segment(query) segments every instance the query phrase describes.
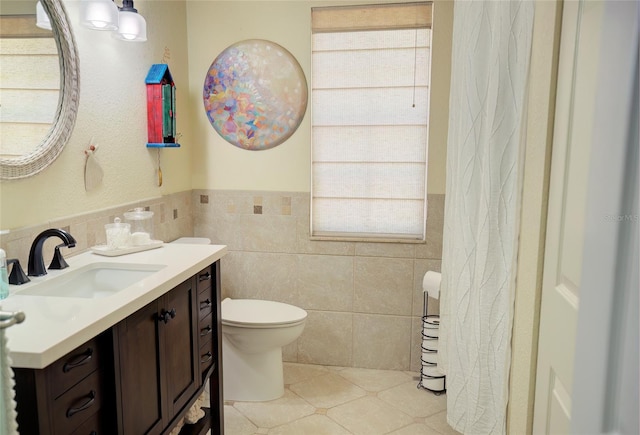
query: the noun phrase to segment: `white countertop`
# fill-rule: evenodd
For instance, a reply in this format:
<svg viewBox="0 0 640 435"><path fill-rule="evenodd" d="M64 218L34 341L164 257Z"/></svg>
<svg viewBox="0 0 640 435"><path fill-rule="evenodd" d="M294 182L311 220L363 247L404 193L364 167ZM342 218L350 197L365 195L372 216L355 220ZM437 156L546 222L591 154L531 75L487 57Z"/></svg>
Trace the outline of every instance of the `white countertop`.
<svg viewBox="0 0 640 435"><path fill-rule="evenodd" d="M39 369L47 366L74 349L112 326L224 256L227 250L226 246L216 245L179 244L173 243L156 249L114 257L108 257L87 252L65 259L70 267L62 270L51 270L43 277L30 277L31 282L20 286L10 285L10 296L0 302L0 308L4 311L23 311L27 317L23 323L14 325L5 330L12 366ZM21 291L39 283L94 262L167 265L160 270L138 282L110 296L96 299L20 295ZM45 258L46 265L50 259Z"/></svg>

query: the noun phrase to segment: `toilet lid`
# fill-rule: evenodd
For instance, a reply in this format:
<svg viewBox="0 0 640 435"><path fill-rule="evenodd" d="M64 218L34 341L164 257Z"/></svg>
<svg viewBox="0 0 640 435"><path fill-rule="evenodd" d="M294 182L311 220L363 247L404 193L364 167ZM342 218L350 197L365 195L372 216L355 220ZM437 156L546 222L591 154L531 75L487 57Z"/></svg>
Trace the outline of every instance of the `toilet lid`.
<svg viewBox="0 0 640 435"><path fill-rule="evenodd" d="M251 299L233 299L227 298L222 301L221 307L222 315L222 323L227 324L250 325L279 325L299 322L305 319L307 315L306 311L298 307L280 302Z"/></svg>

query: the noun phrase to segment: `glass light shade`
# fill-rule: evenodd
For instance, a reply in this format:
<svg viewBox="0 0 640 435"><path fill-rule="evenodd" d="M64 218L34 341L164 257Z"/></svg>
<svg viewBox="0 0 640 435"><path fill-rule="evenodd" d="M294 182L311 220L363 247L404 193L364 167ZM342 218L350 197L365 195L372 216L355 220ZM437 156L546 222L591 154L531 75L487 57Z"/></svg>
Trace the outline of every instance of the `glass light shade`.
<svg viewBox="0 0 640 435"><path fill-rule="evenodd" d="M43 29L52 30L51 23L48 15L44 9L44 8L39 0L36 5L36 26Z"/></svg>
<svg viewBox="0 0 640 435"><path fill-rule="evenodd" d="M81 3L81 22L83 26L96 30L114 30L118 28L118 9L115 3L111 0L83 0Z"/></svg>
<svg viewBox="0 0 640 435"><path fill-rule="evenodd" d="M119 39L127 41L142 42L147 40L146 31L146 22L143 16L135 12L121 10L119 13L119 26L117 32L114 32L113 37Z"/></svg>

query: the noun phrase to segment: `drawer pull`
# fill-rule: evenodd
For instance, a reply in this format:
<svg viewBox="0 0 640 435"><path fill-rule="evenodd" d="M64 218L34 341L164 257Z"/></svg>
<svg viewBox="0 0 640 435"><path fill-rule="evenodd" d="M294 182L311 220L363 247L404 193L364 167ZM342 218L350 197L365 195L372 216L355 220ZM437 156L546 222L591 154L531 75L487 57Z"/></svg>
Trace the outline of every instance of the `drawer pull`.
<svg viewBox="0 0 640 435"><path fill-rule="evenodd" d="M72 360L64 364L63 368L63 372L66 373L77 367L85 364L91 361L93 352L93 348L88 348L85 352L72 359Z"/></svg>
<svg viewBox="0 0 640 435"><path fill-rule="evenodd" d="M200 334L201 337L203 337L209 334L212 330L211 326L207 325L205 328L201 329Z"/></svg>
<svg viewBox="0 0 640 435"><path fill-rule="evenodd" d="M205 300L200 302L200 309L202 310L211 307L212 304L210 299L208 298Z"/></svg>
<svg viewBox="0 0 640 435"><path fill-rule="evenodd" d="M91 406L92 406L95 401L96 396L96 392L92 389L88 395L87 394L88 400L77 408L69 408L66 413L67 418L71 417L77 413L82 411L85 410Z"/></svg>
<svg viewBox="0 0 640 435"><path fill-rule="evenodd" d="M206 273L199 275L198 278L199 282L206 281L211 279L211 275L210 272L206 272Z"/></svg>
<svg viewBox="0 0 640 435"><path fill-rule="evenodd" d="M209 350L207 353L201 356L201 363L203 364L209 362L212 358L213 356L211 352Z"/></svg>

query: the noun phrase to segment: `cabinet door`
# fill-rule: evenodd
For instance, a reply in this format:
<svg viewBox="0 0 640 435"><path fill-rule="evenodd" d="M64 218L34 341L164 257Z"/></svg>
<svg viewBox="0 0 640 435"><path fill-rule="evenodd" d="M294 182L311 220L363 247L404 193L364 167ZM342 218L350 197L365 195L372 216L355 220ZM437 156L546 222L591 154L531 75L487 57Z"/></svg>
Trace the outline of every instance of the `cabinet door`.
<svg viewBox="0 0 640 435"><path fill-rule="evenodd" d="M163 297L159 326L161 334L163 339L161 353L163 361L166 365L165 370L167 382L167 392L166 392L170 418L180 411L196 392L200 384L199 373L199 362L196 358L198 354L197 329L198 322L196 304L196 293L195 278L191 278L172 290ZM169 316L162 315L169 312Z"/></svg>
<svg viewBox="0 0 640 435"><path fill-rule="evenodd" d="M167 414L166 402L162 400L162 370L160 358L160 323L157 319L157 315L160 311L160 299L149 304L118 324L115 331L114 338L116 363L117 397L118 407L121 411L118 419L119 433L135 435L143 434L158 434L162 431Z"/></svg>

